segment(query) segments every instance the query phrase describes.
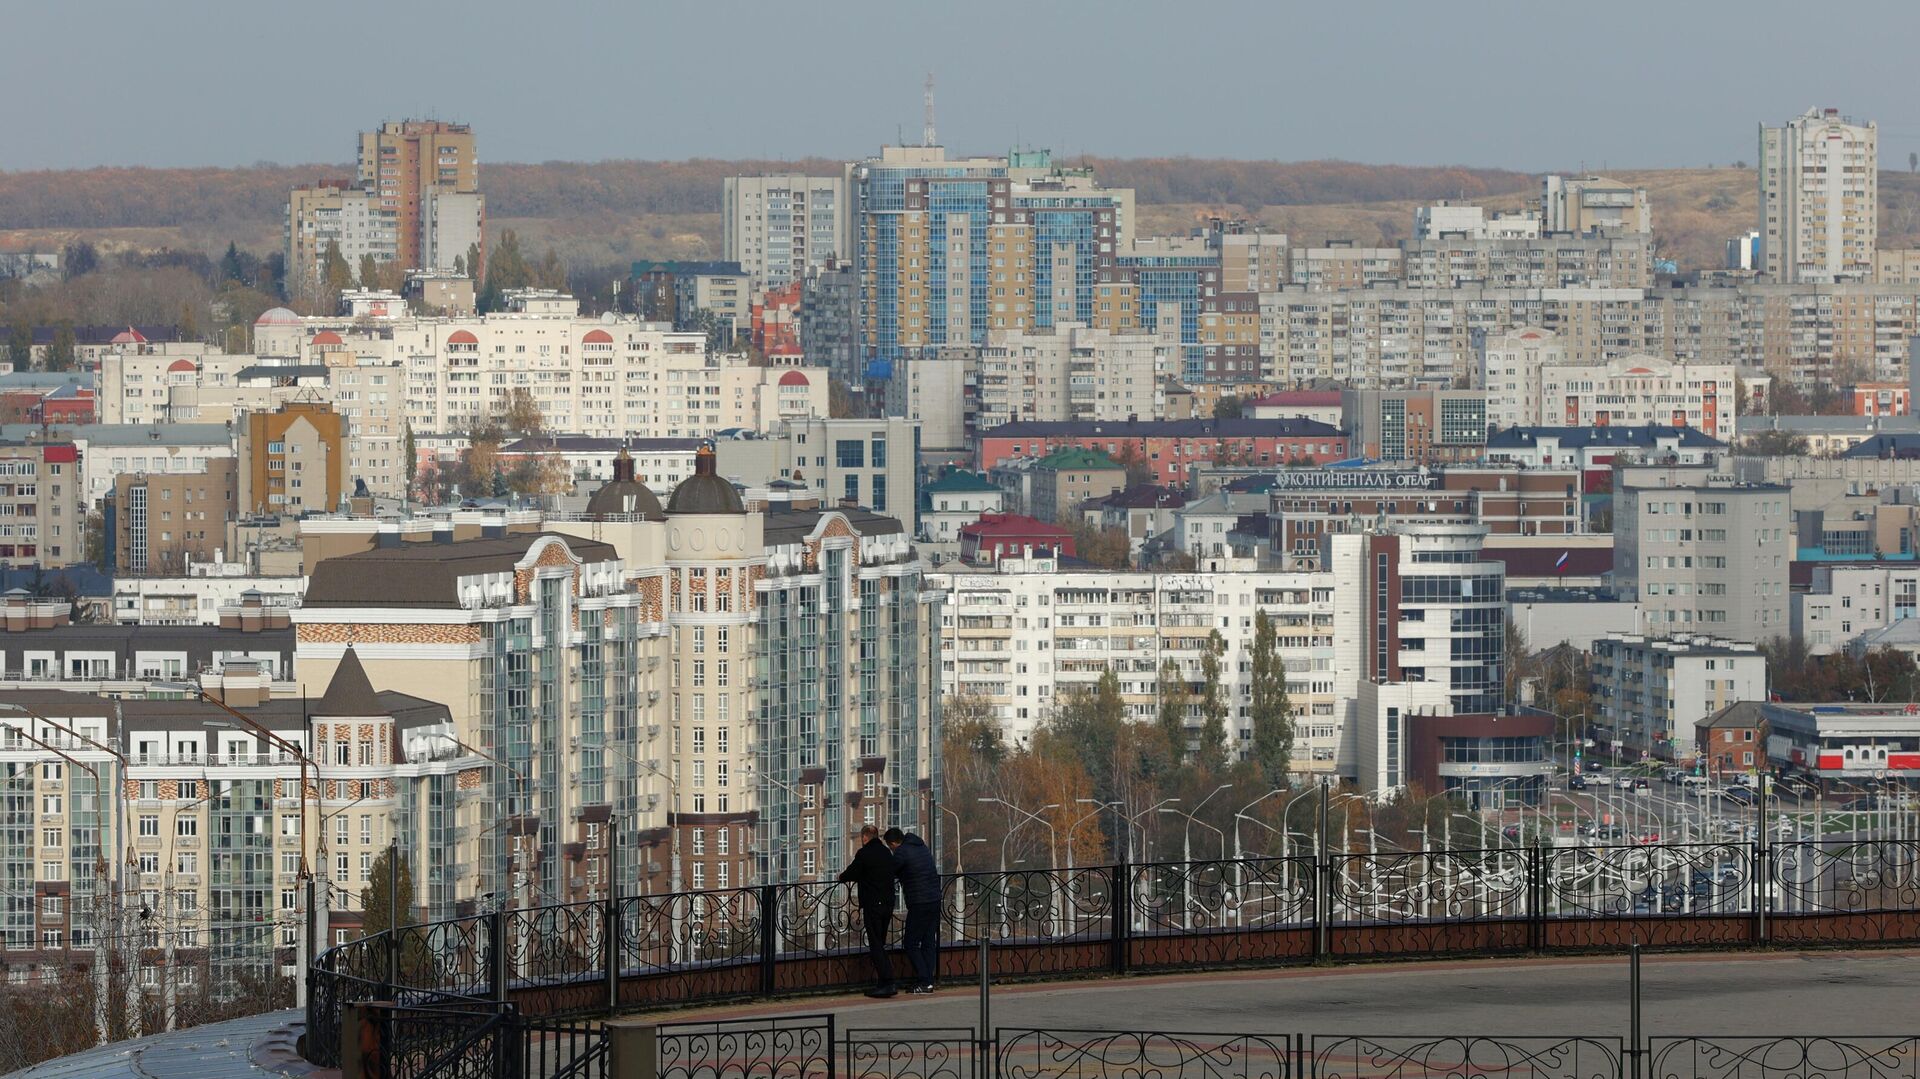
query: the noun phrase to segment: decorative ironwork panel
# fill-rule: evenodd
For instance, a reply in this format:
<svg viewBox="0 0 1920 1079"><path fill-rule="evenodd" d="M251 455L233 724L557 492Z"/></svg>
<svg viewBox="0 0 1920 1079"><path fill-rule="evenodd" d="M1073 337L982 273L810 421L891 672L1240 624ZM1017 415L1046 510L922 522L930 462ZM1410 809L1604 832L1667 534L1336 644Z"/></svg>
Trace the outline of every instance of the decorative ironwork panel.
<svg viewBox="0 0 1920 1079"><path fill-rule="evenodd" d="M1521 1079L1620 1079L1624 1057L1621 1039L1574 1037L1569 1038L1445 1036L1441 1037L1315 1036L1311 1039L1313 1079L1405 1079L1481 1077L1517 1077Z"/></svg>
<svg viewBox="0 0 1920 1079"><path fill-rule="evenodd" d="M1650 1039L1648 1075L1653 1079L1857 1079L1920 1079L1920 1039L1913 1036L1857 1037L1780 1036L1776 1037L1658 1037Z"/></svg>
<svg viewBox="0 0 1920 1079"><path fill-rule="evenodd" d="M648 975L672 980L666 995L680 1001L736 996L756 990L758 983L754 968L760 958L762 925L759 894L754 888L623 898L619 918L621 975Z"/></svg>
<svg viewBox="0 0 1920 1079"><path fill-rule="evenodd" d="M1743 843L1557 847L1546 851L1544 913L1550 917L1608 917L1705 914L1747 914L1753 911L1754 886L1751 847Z"/></svg>
<svg viewBox="0 0 1920 1079"><path fill-rule="evenodd" d="M849 1079L985 1079L978 1054L980 1048L975 1030L970 1028L934 1028L909 1032L859 1030L846 1032L844 1058Z"/></svg>
<svg viewBox="0 0 1920 1079"><path fill-rule="evenodd" d="M999 944L1105 939L1110 930L1112 913L1111 870L1103 867L950 875L943 878L943 941L975 943L984 938Z"/></svg>
<svg viewBox="0 0 1920 1079"><path fill-rule="evenodd" d="M1140 1079L1282 1079L1291 1073L1290 1039L1285 1035L1246 1035L1195 1033L1047 1030L1000 1028L997 1032L997 1079L1076 1079L1114 1075Z"/></svg>
<svg viewBox="0 0 1920 1079"><path fill-rule="evenodd" d="M401 927L395 931L399 949L398 986L457 994L470 997L485 997L490 993L492 972L491 938L487 918L475 917Z"/></svg>
<svg viewBox="0 0 1920 1079"><path fill-rule="evenodd" d="M507 912L506 943L509 976L519 983L547 986L561 985L589 978L604 978L606 904L599 901L518 909Z"/></svg>
<svg viewBox="0 0 1920 1079"><path fill-rule="evenodd" d="M1332 870L1328 906L1332 923L1397 923L1520 918L1527 914L1528 851L1516 848L1336 855L1331 858Z"/></svg>
<svg viewBox="0 0 1920 1079"><path fill-rule="evenodd" d="M825 1015L659 1025L656 1035L659 1079L833 1079L835 1073L833 1016Z"/></svg>
<svg viewBox="0 0 1920 1079"><path fill-rule="evenodd" d="M1770 911L1783 914L1879 911L1913 911L1920 908L1920 842L1885 840L1785 843L1770 848L1772 887Z"/></svg>

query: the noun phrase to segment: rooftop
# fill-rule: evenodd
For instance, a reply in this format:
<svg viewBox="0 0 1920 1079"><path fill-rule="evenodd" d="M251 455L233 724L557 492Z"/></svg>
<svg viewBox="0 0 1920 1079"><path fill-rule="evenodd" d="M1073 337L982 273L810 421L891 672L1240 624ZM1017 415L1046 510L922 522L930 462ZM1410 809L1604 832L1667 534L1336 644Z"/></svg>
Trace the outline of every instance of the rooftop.
<svg viewBox="0 0 1920 1079"><path fill-rule="evenodd" d="M941 492L951 494L976 492L983 493L999 492L999 488L976 473L965 470L954 470L921 487L922 496Z"/></svg>
<svg viewBox="0 0 1920 1079"><path fill-rule="evenodd" d="M315 565L303 606L309 608L389 608L396 607L458 609L461 605L456 582L463 576L511 572L532 546L546 538L559 538L576 556L589 563L613 561L619 556L610 544L557 533L539 532L463 541L450 544L427 542L380 548L326 559Z"/></svg>
<svg viewBox="0 0 1920 1079"><path fill-rule="evenodd" d="M1103 451L1076 447L1069 447L1057 451L1040 460L1036 467L1048 468L1056 471L1079 470L1122 470L1123 466Z"/></svg>
<svg viewBox="0 0 1920 1079"><path fill-rule="evenodd" d="M1061 437L1147 438L1284 437L1342 437L1344 433L1333 425L1299 418L1253 419L1205 419L1176 420L1074 421L1018 421L998 426L981 433L982 438Z"/></svg>
<svg viewBox="0 0 1920 1079"><path fill-rule="evenodd" d="M1725 449L1727 444L1709 437L1694 428L1659 425L1578 427L1528 426L1510 428L1488 435L1487 450L1531 448L1544 439L1553 439L1565 448L1598 447L1654 448L1662 442L1672 441L1682 448Z"/></svg>

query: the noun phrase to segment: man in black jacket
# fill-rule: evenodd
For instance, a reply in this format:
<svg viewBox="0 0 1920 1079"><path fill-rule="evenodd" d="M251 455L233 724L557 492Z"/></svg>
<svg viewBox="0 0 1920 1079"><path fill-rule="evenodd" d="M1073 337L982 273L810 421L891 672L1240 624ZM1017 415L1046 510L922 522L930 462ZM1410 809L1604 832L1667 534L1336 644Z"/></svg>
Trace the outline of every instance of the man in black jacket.
<svg viewBox="0 0 1920 1079"><path fill-rule="evenodd" d="M916 833L904 833L896 827L889 828L884 837L886 844L891 848L907 910L903 944L915 975L914 985L908 990L911 994L933 993L938 964L938 929L942 896L940 876L930 850Z"/></svg>
<svg viewBox="0 0 1920 1079"><path fill-rule="evenodd" d="M855 883L869 945L869 956L875 972L876 986L865 995L881 998L895 995L890 959L887 953L887 939L894 907L896 864L888 848L881 840L878 828L867 824L860 831L861 845L850 864L838 878L841 883Z"/></svg>

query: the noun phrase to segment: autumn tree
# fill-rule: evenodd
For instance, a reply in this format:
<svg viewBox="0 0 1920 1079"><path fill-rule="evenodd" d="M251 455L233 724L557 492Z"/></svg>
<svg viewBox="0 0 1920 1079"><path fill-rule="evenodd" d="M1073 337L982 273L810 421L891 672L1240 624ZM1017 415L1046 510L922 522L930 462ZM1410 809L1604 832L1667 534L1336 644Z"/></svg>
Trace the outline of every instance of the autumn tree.
<svg viewBox="0 0 1920 1079"><path fill-rule="evenodd" d="M1227 644L1217 629L1211 631L1202 652L1202 685L1200 699L1202 718L1200 737L1195 759L1209 773L1217 772L1224 767L1227 756L1227 737L1226 722L1229 706L1222 680L1222 660Z"/></svg>
<svg viewBox="0 0 1920 1079"><path fill-rule="evenodd" d="M1251 659L1250 723L1253 758L1270 790L1287 786L1294 738L1293 711L1288 690L1284 658L1279 655L1275 627L1265 609L1256 612L1254 640Z"/></svg>

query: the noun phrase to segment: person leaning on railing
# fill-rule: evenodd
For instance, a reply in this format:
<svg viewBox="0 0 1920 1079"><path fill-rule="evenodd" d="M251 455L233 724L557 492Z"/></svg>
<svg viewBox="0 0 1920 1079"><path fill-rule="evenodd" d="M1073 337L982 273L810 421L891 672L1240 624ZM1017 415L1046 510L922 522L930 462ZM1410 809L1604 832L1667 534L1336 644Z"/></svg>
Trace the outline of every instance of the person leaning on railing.
<svg viewBox="0 0 1920 1079"><path fill-rule="evenodd" d="M895 995L891 966L886 945L894 908L896 865L892 854L881 840L879 828L867 824L859 831L861 845L852 862L838 877L839 882L855 884L868 941L869 956L875 972L876 985L866 993L871 997L890 997Z"/></svg>
<svg viewBox="0 0 1920 1079"><path fill-rule="evenodd" d="M894 827L888 829L883 838L893 853L902 894L908 909L902 942L914 973L914 983L908 992L918 994L933 993L938 961L937 929L940 921L941 887L939 872L929 849L919 835Z"/></svg>

